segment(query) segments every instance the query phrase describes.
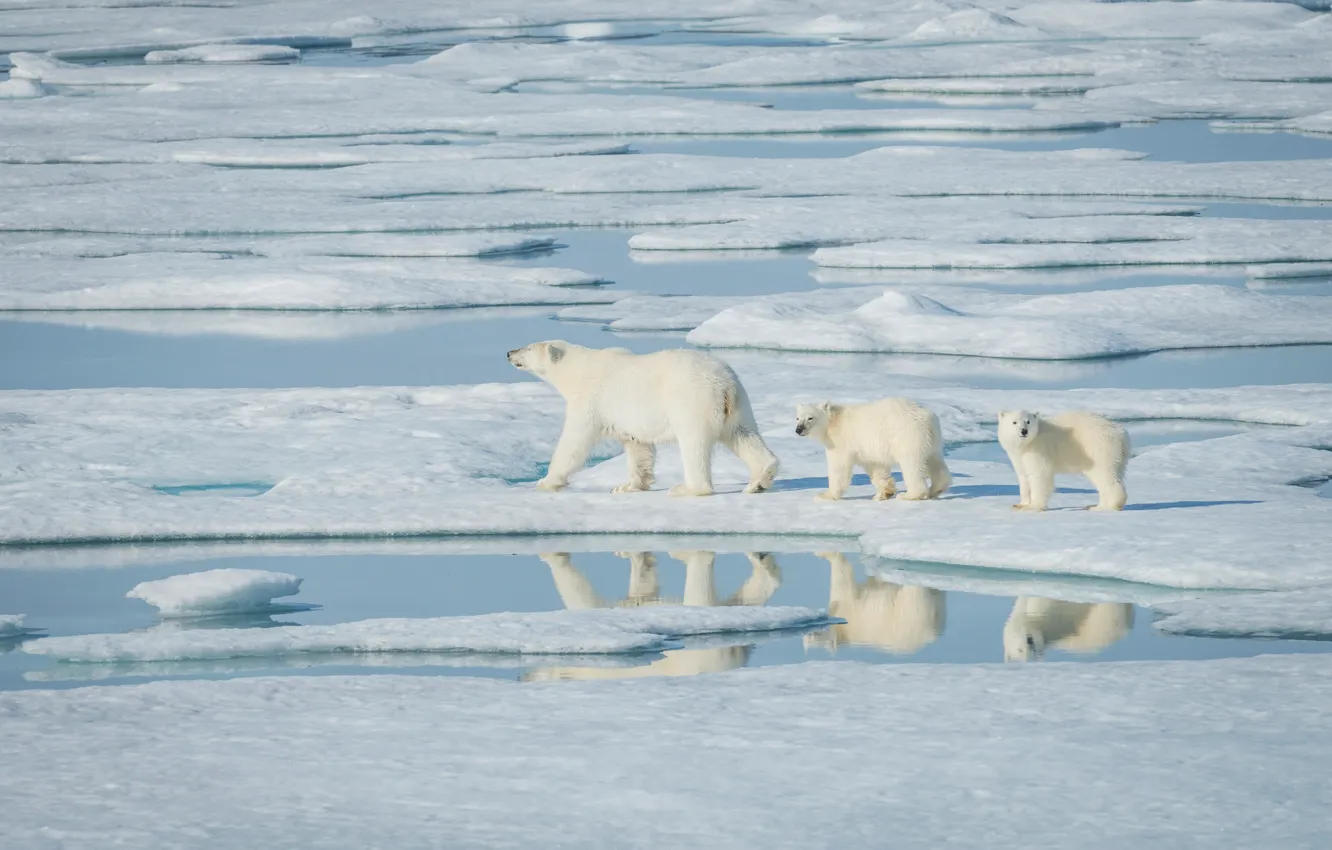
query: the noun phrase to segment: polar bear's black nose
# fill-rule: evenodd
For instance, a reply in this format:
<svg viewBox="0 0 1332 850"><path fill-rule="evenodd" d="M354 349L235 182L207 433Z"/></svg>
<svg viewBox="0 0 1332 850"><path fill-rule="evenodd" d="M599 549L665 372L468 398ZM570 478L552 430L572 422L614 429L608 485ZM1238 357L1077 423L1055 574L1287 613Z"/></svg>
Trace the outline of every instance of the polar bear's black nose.
<svg viewBox="0 0 1332 850"><path fill-rule="evenodd" d="M1025 437L1028 436L1028 429L1023 428L1025 429L1021 429L1020 434L1021 437Z"/></svg>
<svg viewBox="0 0 1332 850"><path fill-rule="evenodd" d="M805 426L799 424L795 427L795 431L797 435L803 436L805 432Z"/></svg>

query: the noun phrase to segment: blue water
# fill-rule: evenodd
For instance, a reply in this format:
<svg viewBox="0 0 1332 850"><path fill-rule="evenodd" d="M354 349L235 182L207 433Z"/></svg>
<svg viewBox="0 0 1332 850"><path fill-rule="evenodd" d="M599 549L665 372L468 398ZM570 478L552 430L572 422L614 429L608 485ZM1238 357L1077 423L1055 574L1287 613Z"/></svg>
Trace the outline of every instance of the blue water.
<svg viewBox="0 0 1332 850"><path fill-rule="evenodd" d="M341 554L280 557L256 555L99 568L94 557L81 568L0 568L0 600L28 614L27 625L53 635L126 632L158 627L160 621L149 604L123 596L136 583L226 566L291 572L304 578L299 596L277 601L319 605L318 609L174 623L186 628L260 628L288 624L325 624L384 617L445 617L505 611L548 611L565 607L548 566L535 555L409 554L413 548L384 544L376 554ZM737 635L710 642L698 662L753 667L832 657L880 663L975 663L1003 661L1003 630L1024 579L1010 575L1013 591L992 594L934 591L921 594L936 626L883 632L843 608L859 631L839 634L822 629L774 635ZM33 687L67 687L94 682L121 683L153 678L401 672L428 675L460 674L518 678L553 676L551 660L512 667L473 662L467 667L446 666L441 658L402 656L245 659L183 665L163 663L126 666L59 663L20 651L17 640L0 646L0 690ZM1045 661L1191 659L1332 650L1332 642L1174 637L1152 629L1152 609L1132 605L1132 629L1086 654L1048 648ZM830 601L830 563L810 553L772 553L766 562L779 584L765 604L827 608ZM572 565L607 606L623 601L628 592L629 562L605 551L572 553ZM756 570L740 548L744 540L731 537L716 555L713 586L720 601L734 594ZM669 602L681 598L686 572L683 562L658 551L656 568L660 598ZM1088 588L1069 580L1059 598L1077 601ZM1099 582L1093 600L1102 604L1113 598L1115 583ZM852 554L856 582L864 586L868 578ZM940 574L920 572L918 586L926 586ZM1124 584L1126 599L1145 590ZM624 660L642 665L657 660L652 656ZM911 569L913 565L888 563L885 567Z"/></svg>

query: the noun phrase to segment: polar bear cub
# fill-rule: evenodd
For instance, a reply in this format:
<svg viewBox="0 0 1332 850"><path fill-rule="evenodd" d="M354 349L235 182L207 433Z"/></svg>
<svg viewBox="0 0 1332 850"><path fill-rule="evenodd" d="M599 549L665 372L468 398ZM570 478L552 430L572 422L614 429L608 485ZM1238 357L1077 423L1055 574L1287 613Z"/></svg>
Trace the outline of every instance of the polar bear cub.
<svg viewBox="0 0 1332 850"><path fill-rule="evenodd" d="M1131 454L1127 432L1118 424L1104 417L1085 411L1074 411L1047 418L1029 411L1000 411L998 431L999 442L1008 455L1019 481L1020 499L1015 509L1045 511L1055 488L1055 475L1059 473L1081 473L1091 480L1098 493L1098 504L1091 510L1112 511L1123 510L1127 496L1123 478Z"/></svg>
<svg viewBox="0 0 1332 850"><path fill-rule="evenodd" d="M654 480L655 446L665 443L678 442L684 466L684 483L671 489L671 495L706 496L712 494L711 457L715 444L722 443L748 466L751 478L744 492L755 493L771 488L779 463L760 437L748 397L734 372L725 363L703 352L673 349L639 356L623 348L593 349L559 340L536 343L508 352L509 363L550 383L566 400L565 422L546 476L537 483L537 489L553 491L567 486L570 475L582 468L595 444L606 438L622 442L629 467L629 480L612 492L647 491Z"/></svg>
<svg viewBox="0 0 1332 850"><path fill-rule="evenodd" d="M938 417L922 406L904 398L886 398L869 404L844 405L827 402L797 405L796 434L818 440L825 446L828 469L828 490L815 497L821 500L838 500L850 485L855 465L863 466L876 488L875 500L891 499L896 492L891 470L894 464L900 467L907 490L906 500L933 499L947 490L953 481L941 455L943 445Z"/></svg>

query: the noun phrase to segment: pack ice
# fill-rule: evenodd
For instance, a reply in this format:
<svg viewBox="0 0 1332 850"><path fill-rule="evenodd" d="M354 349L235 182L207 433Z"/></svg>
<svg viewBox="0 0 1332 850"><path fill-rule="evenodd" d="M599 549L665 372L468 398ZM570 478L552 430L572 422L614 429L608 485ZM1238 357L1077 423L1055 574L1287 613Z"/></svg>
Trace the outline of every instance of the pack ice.
<svg viewBox="0 0 1332 850"><path fill-rule="evenodd" d="M689 332L688 341L703 346L817 351L898 352L1037 359L1079 359L1174 349L1332 342L1332 308L1323 297L1269 295L1223 285L1187 284L1183 285L1032 296L956 288L854 288L751 299L725 309Z"/></svg>
<svg viewBox="0 0 1332 850"><path fill-rule="evenodd" d="M653 652L674 647L678 637L810 627L830 622L824 612L794 607L713 607L651 606L631 609L600 609L526 613L504 613L428 619L381 619L322 626L284 626L262 629L224 629L153 631L123 634L85 635L47 639L24 649L69 662L192 661L306 653L362 653L395 652L537 654L545 655Z"/></svg>
<svg viewBox="0 0 1332 850"><path fill-rule="evenodd" d="M127 597L140 599L157 608L163 617L190 617L242 613L271 609L275 598L291 596L298 594L302 579L291 574L249 569L225 568L174 576L138 584L127 593Z"/></svg>

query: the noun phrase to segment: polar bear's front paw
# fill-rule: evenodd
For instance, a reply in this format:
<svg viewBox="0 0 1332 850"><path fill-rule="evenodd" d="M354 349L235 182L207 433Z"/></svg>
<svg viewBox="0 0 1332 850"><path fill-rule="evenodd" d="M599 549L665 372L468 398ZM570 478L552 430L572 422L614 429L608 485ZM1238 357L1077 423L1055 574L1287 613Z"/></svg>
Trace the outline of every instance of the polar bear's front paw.
<svg viewBox="0 0 1332 850"><path fill-rule="evenodd" d="M535 487L538 491L552 492L559 491L567 486L567 482L562 482L548 478L543 478L536 482Z"/></svg>
<svg viewBox="0 0 1332 850"><path fill-rule="evenodd" d="M840 500L840 495L831 491L823 491L815 496L815 501L836 501Z"/></svg>
<svg viewBox="0 0 1332 850"><path fill-rule="evenodd" d="M647 491L649 489L646 485L642 485L634 482L629 482L615 487L610 491L614 494L641 492Z"/></svg>
<svg viewBox="0 0 1332 850"><path fill-rule="evenodd" d="M883 501L892 499L896 495L895 491L884 490L876 492L873 498L874 501Z"/></svg>
<svg viewBox="0 0 1332 850"><path fill-rule="evenodd" d="M679 484L669 489L669 495L676 497L696 497L709 496L713 494L712 489L693 489L685 484Z"/></svg>

